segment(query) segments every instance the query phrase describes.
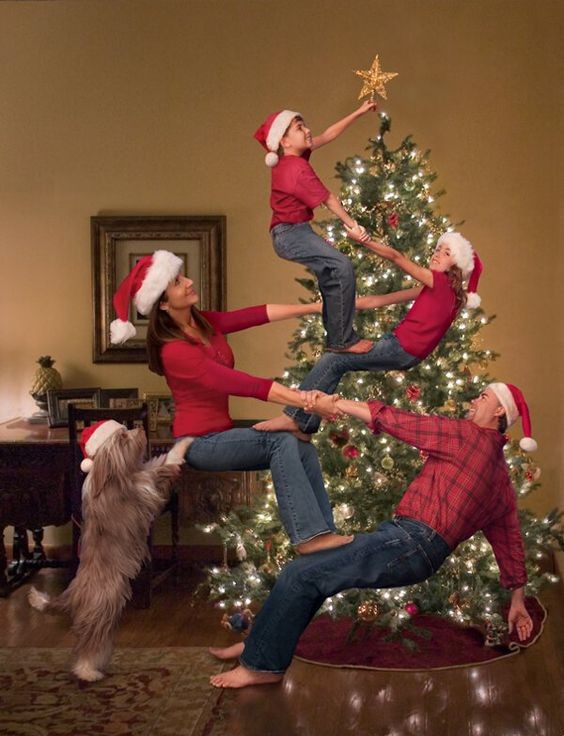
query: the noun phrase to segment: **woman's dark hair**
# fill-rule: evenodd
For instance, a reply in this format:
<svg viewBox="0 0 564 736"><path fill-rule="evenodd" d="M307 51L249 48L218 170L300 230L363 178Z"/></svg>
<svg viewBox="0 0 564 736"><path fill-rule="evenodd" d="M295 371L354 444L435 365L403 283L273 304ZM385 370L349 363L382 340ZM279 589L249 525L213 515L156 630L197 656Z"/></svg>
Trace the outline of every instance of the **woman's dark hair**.
<svg viewBox="0 0 564 736"><path fill-rule="evenodd" d="M467 299L467 294L463 286L463 277L461 269L457 265L452 265L447 272L449 282L455 293L456 303L456 310L458 311L466 305Z"/></svg>
<svg viewBox="0 0 564 736"><path fill-rule="evenodd" d="M507 417L505 413L504 414L498 417L498 431L504 435L506 431L508 426Z"/></svg>
<svg viewBox="0 0 564 736"><path fill-rule="evenodd" d="M164 374L161 358L161 348L165 343L178 340L183 340L191 342L190 338L182 331L166 310L161 309L161 305L168 300L164 292L153 306L149 314L146 342L149 370L163 376ZM207 340L214 334L214 329L207 319L193 306L191 310L194 323Z"/></svg>

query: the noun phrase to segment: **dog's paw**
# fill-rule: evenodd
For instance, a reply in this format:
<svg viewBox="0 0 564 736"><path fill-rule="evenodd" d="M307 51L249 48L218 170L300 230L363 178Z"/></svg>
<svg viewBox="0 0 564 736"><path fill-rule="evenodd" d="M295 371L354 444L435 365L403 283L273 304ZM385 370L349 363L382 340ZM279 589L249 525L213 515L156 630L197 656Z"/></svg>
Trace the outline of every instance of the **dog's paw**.
<svg viewBox="0 0 564 736"><path fill-rule="evenodd" d="M32 607L37 610L42 611L49 605L50 599L48 595L39 591L32 586L28 594L28 601Z"/></svg>
<svg viewBox="0 0 564 736"><path fill-rule="evenodd" d="M82 661L78 661L72 669L73 674L82 681L91 682L99 681L105 677L104 673L96 669L88 662Z"/></svg>
<svg viewBox="0 0 564 736"><path fill-rule="evenodd" d="M185 455L188 448L194 439L190 437L178 441L174 446L172 450L167 454L166 464L177 464L179 465L185 463Z"/></svg>

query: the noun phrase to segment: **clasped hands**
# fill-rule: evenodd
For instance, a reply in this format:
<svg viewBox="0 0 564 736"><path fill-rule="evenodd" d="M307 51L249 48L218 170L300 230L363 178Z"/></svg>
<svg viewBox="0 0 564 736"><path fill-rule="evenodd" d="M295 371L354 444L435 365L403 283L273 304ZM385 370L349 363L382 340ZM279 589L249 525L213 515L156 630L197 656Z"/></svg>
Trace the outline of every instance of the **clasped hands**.
<svg viewBox="0 0 564 736"><path fill-rule="evenodd" d="M329 421L334 421L339 417L344 415L343 411L336 406L337 402L342 398L337 394L330 395L318 390L311 390L307 391L300 391L300 396L304 402L304 410L310 413L314 413Z"/></svg>

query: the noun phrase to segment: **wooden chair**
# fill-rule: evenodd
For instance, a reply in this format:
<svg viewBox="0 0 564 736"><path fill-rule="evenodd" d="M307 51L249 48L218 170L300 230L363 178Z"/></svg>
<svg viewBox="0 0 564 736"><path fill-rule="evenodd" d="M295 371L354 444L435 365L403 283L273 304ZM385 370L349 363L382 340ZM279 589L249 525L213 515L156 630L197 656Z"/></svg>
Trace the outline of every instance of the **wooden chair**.
<svg viewBox="0 0 564 736"><path fill-rule="evenodd" d="M112 419L121 423L129 429L142 426L148 438L148 408L146 403L137 408L118 409L112 408L81 408L69 403L68 414L69 437L71 449L71 509L73 524L73 540L72 544L73 564L75 571L78 566L78 552L82 519L82 487L85 475L79 468L83 457L79 442L81 430L101 420ZM133 593L132 604L138 608L146 608L150 606L152 590L171 574L178 575L178 496L174 488L170 500L162 513L170 513L171 527L171 556L167 566L157 572L153 557L153 535L151 530L148 537L149 557L136 579L132 583Z"/></svg>

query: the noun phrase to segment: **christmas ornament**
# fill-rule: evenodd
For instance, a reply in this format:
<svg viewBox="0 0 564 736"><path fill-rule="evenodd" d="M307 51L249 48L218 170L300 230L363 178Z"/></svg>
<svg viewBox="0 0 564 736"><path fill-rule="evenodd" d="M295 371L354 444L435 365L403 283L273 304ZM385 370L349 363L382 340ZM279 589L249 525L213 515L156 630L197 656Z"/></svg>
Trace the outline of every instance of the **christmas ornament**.
<svg viewBox="0 0 564 736"><path fill-rule="evenodd" d="M332 443L339 447L344 447L347 443L349 439L349 434L348 430L345 429L341 430L330 430L329 437Z"/></svg>
<svg viewBox="0 0 564 736"><path fill-rule="evenodd" d="M445 402L441 408L442 410L446 412L453 413L456 411L457 407L456 403L453 398L448 398Z"/></svg>
<svg viewBox="0 0 564 736"><path fill-rule="evenodd" d="M385 85L399 73L386 73L381 70L378 54L376 55L370 69L368 70L357 70L353 72L364 80L363 86L359 95L358 100L368 95L372 101L375 93L379 94L383 99L387 99L387 93Z"/></svg>
<svg viewBox="0 0 564 736"><path fill-rule="evenodd" d="M369 601L365 601L358 606L357 611L357 616L363 621L368 623L373 622L378 618L379 612L378 605L374 602Z"/></svg>
<svg viewBox="0 0 564 736"><path fill-rule="evenodd" d="M343 519L350 519L354 515L355 511L354 507L345 503L343 503L336 507Z"/></svg>
<svg viewBox="0 0 564 736"><path fill-rule="evenodd" d="M526 467L525 476L526 480L530 482L537 481L541 475L541 468L532 464L530 464Z"/></svg>
<svg viewBox="0 0 564 736"><path fill-rule="evenodd" d="M394 463L395 465L393 458L389 455L387 455L382 458L381 462L381 466L386 470L390 470L394 467Z"/></svg>
<svg viewBox="0 0 564 736"><path fill-rule="evenodd" d="M346 469L345 473L347 477L353 479L358 477L358 471L356 467L357 466L351 465L346 468Z"/></svg>
<svg viewBox="0 0 564 736"><path fill-rule="evenodd" d="M420 450L419 455L420 457L423 461L424 462L428 459L429 455L426 451Z"/></svg>
<svg viewBox="0 0 564 736"><path fill-rule="evenodd" d="M352 445L346 445L342 451L343 456L347 459L351 460L356 458L359 456L360 452L356 446Z"/></svg>
<svg viewBox="0 0 564 736"><path fill-rule="evenodd" d="M415 401L420 398L421 394L421 390L419 386L412 384L406 388L405 394L407 398L411 401Z"/></svg>
<svg viewBox="0 0 564 736"><path fill-rule="evenodd" d="M247 552L242 539L240 535L237 535L237 539L235 549L236 555L239 561L244 561L247 557Z"/></svg>
<svg viewBox="0 0 564 736"><path fill-rule="evenodd" d="M394 229L396 229L399 223L399 217L397 213L396 212L392 212L387 218L387 222L390 227Z"/></svg>
<svg viewBox="0 0 564 736"><path fill-rule="evenodd" d="M417 604L412 601L410 601L405 605L404 610L412 617L418 614L419 613L419 609L417 605Z"/></svg>
<svg viewBox="0 0 564 736"><path fill-rule="evenodd" d="M225 628L232 631L242 632L247 631L250 627L254 618L251 610L247 608L240 612L236 612L230 615L226 613L222 616L221 625Z"/></svg>

